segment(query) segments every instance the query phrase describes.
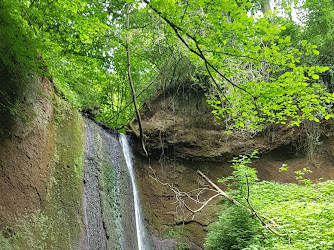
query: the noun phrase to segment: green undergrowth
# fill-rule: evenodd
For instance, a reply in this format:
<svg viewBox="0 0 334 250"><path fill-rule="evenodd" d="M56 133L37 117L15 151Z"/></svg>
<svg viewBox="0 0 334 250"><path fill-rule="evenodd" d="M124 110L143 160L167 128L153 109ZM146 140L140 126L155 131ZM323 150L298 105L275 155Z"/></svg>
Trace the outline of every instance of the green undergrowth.
<svg viewBox="0 0 334 250"><path fill-rule="evenodd" d="M53 155L48 167L50 174L48 185L47 197L42 208L28 215L22 215L18 217L17 224L6 228L0 232L0 249L8 250L13 249L80 249L80 241L83 231L82 192L82 170L84 146L83 127L83 122L78 111L64 101L56 97L54 101L54 117L48 126L49 130L49 138Z"/></svg>
<svg viewBox="0 0 334 250"><path fill-rule="evenodd" d="M255 209L260 215L272 220L266 222L271 225L273 229L281 234L287 234L287 236L283 237L277 235L264 228L257 219L248 212L230 204L225 204L222 211L219 216L219 221L211 225L205 244L206 249L287 249L291 250L300 249L334 249L334 198L332 194L334 193L334 181L329 181L321 183L313 184L307 186L294 184L282 184L265 181L252 183L250 190L250 202Z"/></svg>
<svg viewBox="0 0 334 250"><path fill-rule="evenodd" d="M327 182L315 184L308 186L304 186L293 184L282 184L267 182L261 182L254 186L252 192L253 193L252 202L262 214L273 219L279 226L278 230L288 234L288 237L279 237L271 233L267 233L264 239L263 243L266 248L277 249L334 249L334 199L332 195L334 192L334 181L327 181Z"/></svg>

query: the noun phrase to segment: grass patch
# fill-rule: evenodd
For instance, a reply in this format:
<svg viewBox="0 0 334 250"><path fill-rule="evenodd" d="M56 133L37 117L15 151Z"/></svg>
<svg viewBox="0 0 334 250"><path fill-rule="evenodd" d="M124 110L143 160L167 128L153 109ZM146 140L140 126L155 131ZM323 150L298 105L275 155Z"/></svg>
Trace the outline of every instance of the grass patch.
<svg viewBox="0 0 334 250"><path fill-rule="evenodd" d="M306 249L333 249L334 245L334 199L332 195L334 192L334 181L329 181L305 186L294 184L282 184L265 181L252 183L251 190L250 201L254 208L262 215L273 220L278 226L274 229L282 233L287 233L288 237L280 237L257 225L246 229L237 227L239 226L252 225L249 221L250 215L238 222L241 217L238 215L236 206L230 205L225 205L223 212L221 212L219 221L212 226L208 234L205 245L207 249ZM225 242L229 241L233 232L237 233L231 237L237 242L245 238L246 235L247 244L234 248L237 243L224 247L218 244L220 240ZM225 227L226 231L222 232Z"/></svg>

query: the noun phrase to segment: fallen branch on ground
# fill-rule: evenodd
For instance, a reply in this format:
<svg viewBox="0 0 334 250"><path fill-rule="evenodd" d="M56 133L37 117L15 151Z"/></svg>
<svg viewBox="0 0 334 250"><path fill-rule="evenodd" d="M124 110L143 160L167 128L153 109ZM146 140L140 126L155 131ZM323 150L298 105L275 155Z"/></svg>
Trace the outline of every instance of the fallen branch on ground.
<svg viewBox="0 0 334 250"><path fill-rule="evenodd" d="M184 208L191 213L183 219L183 221L192 215L192 221L195 215L195 214L203 210L210 202L216 198L221 196L225 198L235 205L240 206L248 211L257 218L266 229L275 234L282 237L288 236L288 234L281 234L274 230L273 226L277 227L278 226L274 221L263 216L258 213L251 204L249 199L250 193L250 189L248 181L248 177L246 177L247 183L247 189L248 191L246 199L248 207L247 206L239 202L230 196L220 188L213 182L204 174L198 170L197 173L199 175L206 181L207 181L212 188L207 187L201 188L196 189L189 192L182 192L176 187L172 184L163 182L158 179L153 169L150 167L153 173L150 177L162 185L168 187L174 193L177 205L176 210L180 209L184 215L185 213ZM200 197L204 191L208 191L214 193L207 199L203 201L200 201ZM190 204L185 201L186 198L200 206L197 208L193 208ZM267 220L275 224L271 225L266 222ZM197 195L192 195L194 193Z"/></svg>

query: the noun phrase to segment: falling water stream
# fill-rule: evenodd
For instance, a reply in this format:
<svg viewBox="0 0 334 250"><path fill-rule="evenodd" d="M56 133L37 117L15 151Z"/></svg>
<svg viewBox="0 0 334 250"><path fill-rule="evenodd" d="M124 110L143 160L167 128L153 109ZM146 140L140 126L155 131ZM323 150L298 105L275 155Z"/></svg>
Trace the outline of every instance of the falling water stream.
<svg viewBox="0 0 334 250"><path fill-rule="evenodd" d="M120 144L121 144L128 169L131 180L133 191L134 201L135 213L136 231L137 235L138 249L141 250L148 250L149 248L148 242L146 236L146 232L142 215L141 216L141 211L139 199L138 192L136 185L135 176L133 165L132 155L130 147L126 137L124 134L120 134Z"/></svg>

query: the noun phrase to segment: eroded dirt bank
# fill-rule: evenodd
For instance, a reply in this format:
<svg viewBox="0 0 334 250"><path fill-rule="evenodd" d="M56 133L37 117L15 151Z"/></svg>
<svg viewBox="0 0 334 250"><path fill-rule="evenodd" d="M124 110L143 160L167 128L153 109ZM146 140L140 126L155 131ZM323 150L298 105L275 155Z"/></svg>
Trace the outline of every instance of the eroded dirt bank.
<svg viewBox="0 0 334 250"><path fill-rule="evenodd" d="M231 160L236 156L258 150L260 158L253 161L252 166L257 169L259 179L281 182L296 182L294 171L306 168L314 172L306 177L314 181L334 179L334 142L333 125L328 123L319 128L319 138L313 139L317 135L310 133L315 130L310 128L311 124L291 128L269 125L261 132L237 131L232 134L226 134L224 125L214 125L220 121L215 119L210 108L206 103L206 99L202 90L193 87L188 84L179 85L181 86L169 88L159 96L147 103L142 113L143 126L146 137L146 147L149 153L149 158L145 157L140 143L136 140L137 156L136 160L138 180L146 219L150 229L157 238L156 245L158 249L172 249L179 244L186 243L193 249L202 248L205 238L208 225L216 219L221 200L218 199L212 202L210 207L205 208L194 216L185 209L175 197L175 193L169 188L167 184L171 185L181 191L190 191L209 185L195 171L200 170L213 181L231 174ZM316 149L312 148L311 154L306 152L310 149L310 139L317 144ZM287 164L289 170L285 172L278 171L282 164ZM203 199L209 198L209 194L204 192L200 194ZM200 206L191 203L194 209ZM313 137L308 137L307 133Z"/></svg>

